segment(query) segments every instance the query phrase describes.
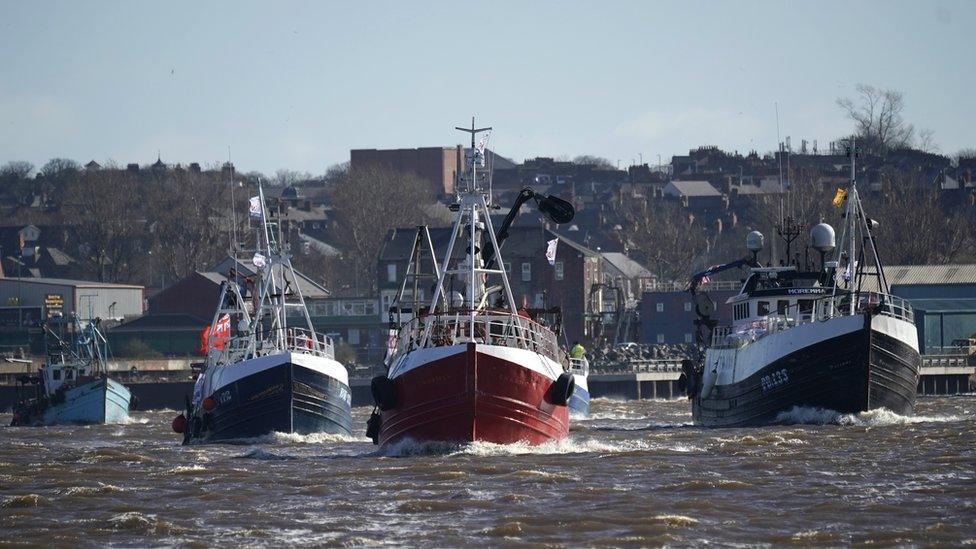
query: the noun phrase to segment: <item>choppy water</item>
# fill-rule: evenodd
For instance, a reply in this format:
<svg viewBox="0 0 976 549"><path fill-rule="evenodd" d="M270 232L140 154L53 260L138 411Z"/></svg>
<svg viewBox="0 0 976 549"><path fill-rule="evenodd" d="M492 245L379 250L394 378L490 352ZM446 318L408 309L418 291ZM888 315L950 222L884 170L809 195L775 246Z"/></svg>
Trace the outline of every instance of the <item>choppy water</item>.
<svg viewBox="0 0 976 549"><path fill-rule="evenodd" d="M687 401L594 401L592 419L575 422L570 440L542 447L475 445L464 447L403 445L381 454L364 438L277 435L245 444L181 447L168 426L175 412L138 412L127 426L0 428L0 544L116 545L131 546L186 544L279 545L292 544L444 546L530 544L613 545L769 544L828 545L867 543L886 545L976 544L976 397L921 399L917 417L905 418L881 411L848 417L815 410L795 410L781 419L786 425L771 428L706 430L692 427ZM362 425L369 410L356 409L357 420Z"/></svg>

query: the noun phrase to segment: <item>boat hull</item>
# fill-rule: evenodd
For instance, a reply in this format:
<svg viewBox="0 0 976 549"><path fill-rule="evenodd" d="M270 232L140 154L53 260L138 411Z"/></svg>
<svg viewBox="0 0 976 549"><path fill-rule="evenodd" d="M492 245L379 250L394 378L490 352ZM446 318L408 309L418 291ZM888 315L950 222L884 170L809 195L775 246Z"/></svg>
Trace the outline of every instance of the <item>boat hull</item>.
<svg viewBox="0 0 976 549"><path fill-rule="evenodd" d="M564 438L569 432L568 406L553 404L553 385L562 370L561 366L533 352L497 346L468 343L446 347L415 350L404 357L410 366L394 367L390 376L396 390L397 402L393 409L381 412L381 425L378 438L379 445L387 445L402 441L462 443L480 441L502 444L523 442L537 444Z"/></svg>
<svg viewBox="0 0 976 549"><path fill-rule="evenodd" d="M884 408L901 415L912 415L914 411L921 358L917 348L917 337L914 325L903 320L866 315L837 319L852 325L818 341L797 346L792 352L780 353L745 378L732 383L721 383L721 373L705 372L719 377L711 386L706 378L701 390L693 399L693 414L695 423L703 426L724 427L763 425L777 422L779 415L795 407L818 408L844 413L855 413ZM718 363L722 367L721 357L709 350L706 354L705 369ZM789 337L788 331L775 335Z"/></svg>
<svg viewBox="0 0 976 549"><path fill-rule="evenodd" d="M32 408L29 404L16 410L14 424L38 426L66 424L84 424L123 423L128 420L131 396L129 389L122 384L108 378L101 378L67 389L63 394L63 400L55 404Z"/></svg>
<svg viewBox="0 0 976 549"><path fill-rule="evenodd" d="M288 353L257 367L250 367L244 363L223 368L248 368L248 373L218 385L211 395L216 404L211 411L198 410L197 414L192 414L185 437L185 442L212 442L254 438L277 432L286 433L308 434L320 432L347 435L352 433L351 404L351 393L346 381L290 359Z"/></svg>
<svg viewBox="0 0 976 549"><path fill-rule="evenodd" d="M589 417L590 397L588 389L587 376L574 374L575 388L569 403L570 416L575 417L584 418Z"/></svg>

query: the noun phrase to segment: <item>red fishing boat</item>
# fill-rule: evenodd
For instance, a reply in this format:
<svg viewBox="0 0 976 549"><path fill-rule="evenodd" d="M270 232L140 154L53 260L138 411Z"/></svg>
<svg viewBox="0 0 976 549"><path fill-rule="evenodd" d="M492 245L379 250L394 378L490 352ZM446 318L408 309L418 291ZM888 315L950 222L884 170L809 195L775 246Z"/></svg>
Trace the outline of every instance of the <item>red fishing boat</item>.
<svg viewBox="0 0 976 549"><path fill-rule="evenodd" d="M386 375L373 378L372 389L377 408L368 422L367 434L381 446L408 439L418 441L517 443L538 444L563 438L569 433L568 403L574 389L574 377L565 371L566 359L557 342L555 328L535 321L517 308L500 251L510 226L525 202L534 201L541 213L555 223L569 223L574 215L573 205L555 197L538 195L529 189L523 190L496 234L489 215L492 207L490 166L485 167L486 136L476 146L475 136L492 128L475 128L473 120L471 128L456 128L471 134L471 148L464 152L464 170L461 166L462 149L458 146L453 227L444 256L438 260L427 227L419 227L407 271L391 311L391 333ZM420 297L428 287L433 295L429 302Z"/></svg>

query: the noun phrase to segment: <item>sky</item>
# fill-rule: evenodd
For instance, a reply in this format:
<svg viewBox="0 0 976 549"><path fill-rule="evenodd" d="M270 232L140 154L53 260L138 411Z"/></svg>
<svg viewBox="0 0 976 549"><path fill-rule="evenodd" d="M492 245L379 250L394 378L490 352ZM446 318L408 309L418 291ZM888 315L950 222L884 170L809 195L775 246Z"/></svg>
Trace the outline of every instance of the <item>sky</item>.
<svg viewBox="0 0 976 549"><path fill-rule="evenodd" d="M776 149L778 108L780 135L798 146L803 139L824 144L853 130L836 101L864 83L904 93L906 121L932 131L938 151L951 155L976 145L976 1L742 2L547 2L286 2L0 1L0 163L26 159L39 167L52 157L145 164L161 156L165 162L213 164L231 159L240 171L290 169L318 174L349 157L349 149L454 146L465 138L452 127L471 123L494 126L490 147L516 161L537 156L572 157L583 154L603 156L623 167L641 159L652 164L704 144L731 150L767 152Z"/></svg>

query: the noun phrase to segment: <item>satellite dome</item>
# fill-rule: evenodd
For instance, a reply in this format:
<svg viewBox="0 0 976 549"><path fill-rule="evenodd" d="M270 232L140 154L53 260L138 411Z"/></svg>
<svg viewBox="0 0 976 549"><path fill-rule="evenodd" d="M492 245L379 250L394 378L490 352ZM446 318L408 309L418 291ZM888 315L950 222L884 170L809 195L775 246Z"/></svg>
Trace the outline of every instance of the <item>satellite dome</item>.
<svg viewBox="0 0 976 549"><path fill-rule="evenodd" d="M758 252L762 250L764 246L764 237L762 233L758 231L751 231L746 238L746 245L748 250L754 252Z"/></svg>
<svg viewBox="0 0 976 549"><path fill-rule="evenodd" d="M822 253L828 253L834 250L836 246L835 235L834 229L829 224L821 223L811 228L809 242L810 246Z"/></svg>

